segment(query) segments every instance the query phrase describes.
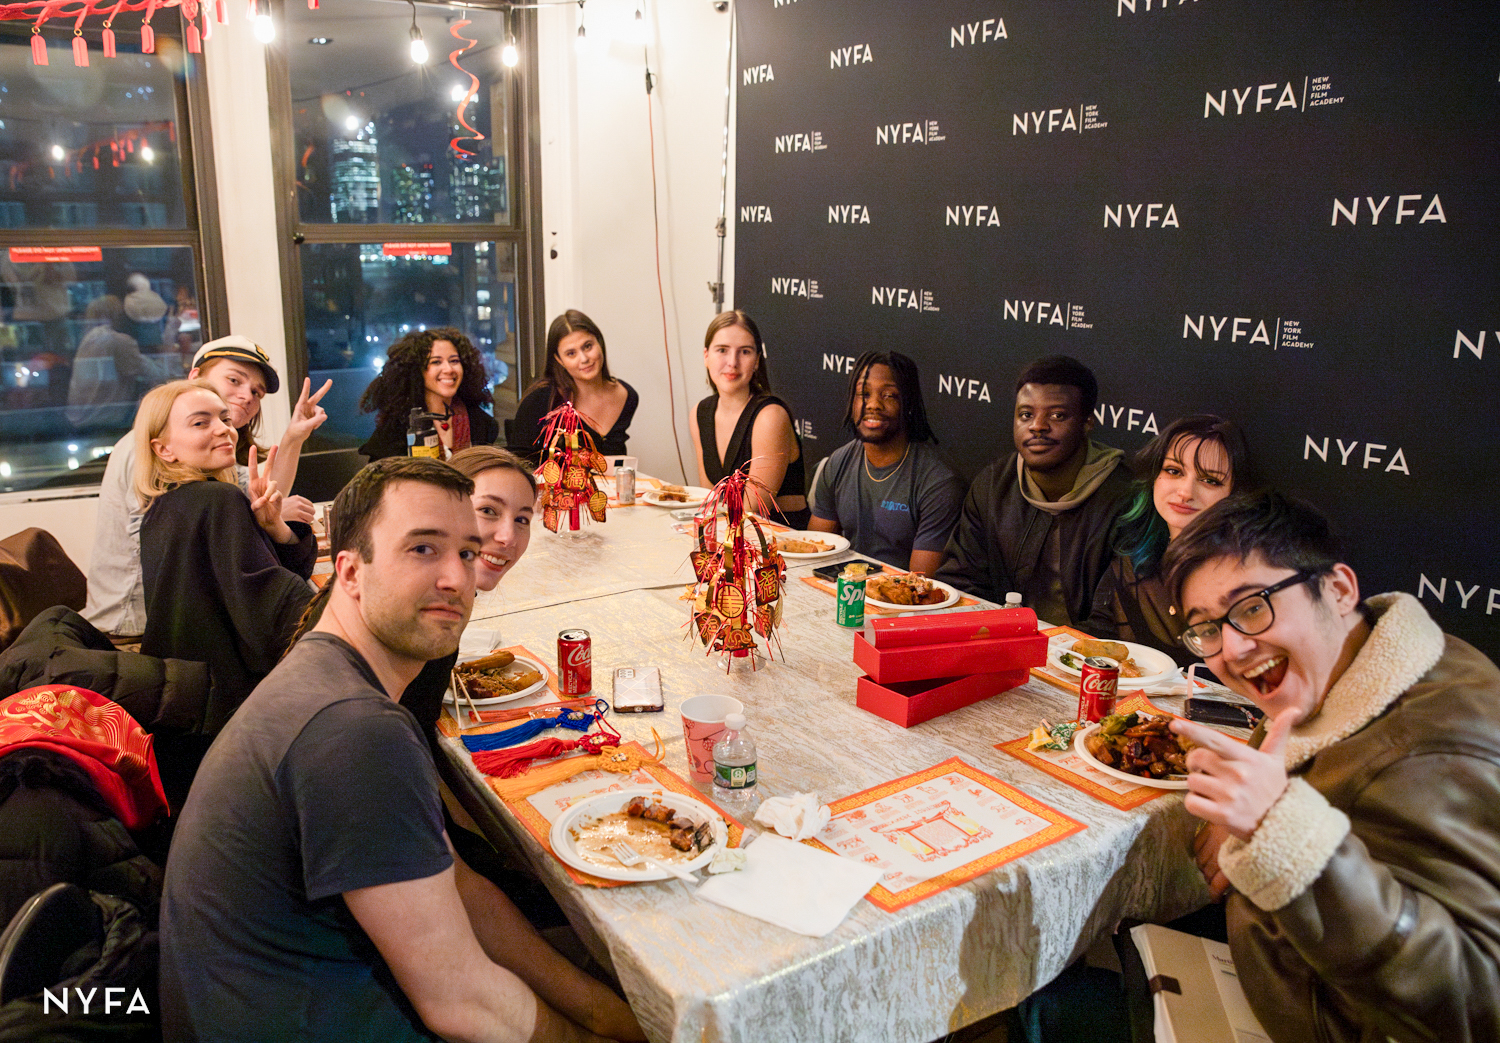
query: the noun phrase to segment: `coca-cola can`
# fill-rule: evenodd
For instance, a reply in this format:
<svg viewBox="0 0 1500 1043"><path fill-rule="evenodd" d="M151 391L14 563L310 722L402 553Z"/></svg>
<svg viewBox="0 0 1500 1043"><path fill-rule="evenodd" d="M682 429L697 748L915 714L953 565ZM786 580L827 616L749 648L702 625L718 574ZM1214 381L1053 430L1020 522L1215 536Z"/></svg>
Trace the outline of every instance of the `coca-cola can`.
<svg viewBox="0 0 1500 1043"><path fill-rule="evenodd" d="M619 466L616 470L617 490L617 500L622 505L633 505L636 501L635 485L636 481L636 471L632 468Z"/></svg>
<svg viewBox="0 0 1500 1043"><path fill-rule="evenodd" d="M1118 689L1119 667L1113 660L1101 657L1089 657L1084 659L1081 673L1079 715L1079 721L1098 722L1104 717L1114 713Z"/></svg>
<svg viewBox="0 0 1500 1043"><path fill-rule="evenodd" d="M576 628L560 631L557 641L557 659L561 693L566 696L579 696L592 690L591 638L588 631Z"/></svg>

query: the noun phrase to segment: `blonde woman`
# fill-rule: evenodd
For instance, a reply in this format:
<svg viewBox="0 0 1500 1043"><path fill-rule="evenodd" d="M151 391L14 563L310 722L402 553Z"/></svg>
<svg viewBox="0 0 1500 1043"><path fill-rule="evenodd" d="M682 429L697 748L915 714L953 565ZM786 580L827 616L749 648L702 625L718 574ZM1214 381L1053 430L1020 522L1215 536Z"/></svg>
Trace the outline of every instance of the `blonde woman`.
<svg viewBox="0 0 1500 1043"><path fill-rule="evenodd" d="M144 396L135 421L135 491L145 512L141 528L141 556L148 618L141 650L148 655L208 663L213 687L201 731L214 735L278 660L313 592L308 583L317 552L309 526L281 518L283 492L268 476L278 451L273 447L262 470L252 447L248 460L248 496L237 486L234 467L237 437L230 408L206 380L179 380L157 387Z"/></svg>

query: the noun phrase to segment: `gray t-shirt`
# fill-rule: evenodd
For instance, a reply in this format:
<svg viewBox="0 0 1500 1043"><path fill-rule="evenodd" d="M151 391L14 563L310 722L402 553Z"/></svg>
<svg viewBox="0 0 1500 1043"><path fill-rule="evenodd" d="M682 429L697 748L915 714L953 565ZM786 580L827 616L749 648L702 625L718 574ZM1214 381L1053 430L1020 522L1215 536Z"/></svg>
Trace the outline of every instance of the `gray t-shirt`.
<svg viewBox="0 0 1500 1043"><path fill-rule="evenodd" d="M436 768L411 713L385 695L369 667L353 648L332 635L316 632L306 635L247 699L215 741L199 770L175 831L161 906L161 1005L165 1040L408 1040L431 1039L388 967L343 900L344 891L433 876L453 865L445 842Z"/></svg>
<svg viewBox="0 0 1500 1043"><path fill-rule="evenodd" d="M867 467L862 443L856 440L834 451L817 479L813 516L836 522L856 552L903 568L908 567L912 550L942 551L958 519L965 493L964 484L928 442L911 443L905 459L888 468Z"/></svg>

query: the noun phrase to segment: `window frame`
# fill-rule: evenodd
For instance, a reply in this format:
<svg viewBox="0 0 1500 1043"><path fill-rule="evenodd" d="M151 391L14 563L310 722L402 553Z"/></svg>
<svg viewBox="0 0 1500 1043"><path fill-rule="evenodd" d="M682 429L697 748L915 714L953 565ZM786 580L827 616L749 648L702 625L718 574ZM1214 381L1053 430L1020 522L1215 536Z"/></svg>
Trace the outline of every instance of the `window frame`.
<svg viewBox="0 0 1500 1043"><path fill-rule="evenodd" d="M509 11L510 24L523 60L511 71L508 103L511 164L508 172L511 222L507 225L479 223L302 223L296 193L294 111L285 33L279 33L266 52L283 312L287 351L287 374L290 386L298 387L309 372L301 249L304 244L355 244L393 242L511 243L515 248L518 398L539 373L539 347L545 340L543 269L541 262L541 227L538 59L535 10L515 8L500 0L478 0L460 5L424 2L424 6ZM279 24L285 0L270 0Z"/></svg>

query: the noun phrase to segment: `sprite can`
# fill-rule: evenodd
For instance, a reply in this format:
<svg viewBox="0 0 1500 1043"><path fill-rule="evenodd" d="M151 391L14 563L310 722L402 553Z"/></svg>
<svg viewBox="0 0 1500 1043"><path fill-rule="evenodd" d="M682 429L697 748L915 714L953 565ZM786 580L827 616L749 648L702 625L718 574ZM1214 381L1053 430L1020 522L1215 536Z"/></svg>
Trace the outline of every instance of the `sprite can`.
<svg viewBox="0 0 1500 1043"><path fill-rule="evenodd" d="M851 563L838 576L836 592L837 610L837 624L843 627L854 628L862 627L864 623L865 609L866 566L862 563Z"/></svg>

